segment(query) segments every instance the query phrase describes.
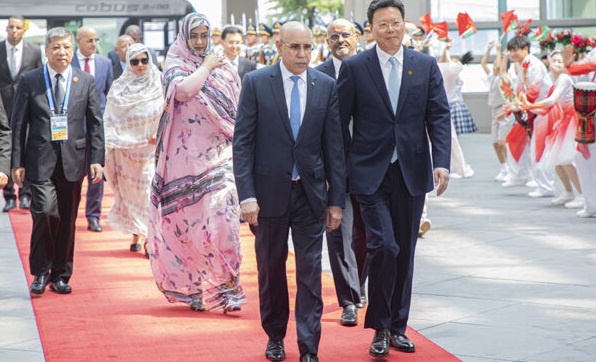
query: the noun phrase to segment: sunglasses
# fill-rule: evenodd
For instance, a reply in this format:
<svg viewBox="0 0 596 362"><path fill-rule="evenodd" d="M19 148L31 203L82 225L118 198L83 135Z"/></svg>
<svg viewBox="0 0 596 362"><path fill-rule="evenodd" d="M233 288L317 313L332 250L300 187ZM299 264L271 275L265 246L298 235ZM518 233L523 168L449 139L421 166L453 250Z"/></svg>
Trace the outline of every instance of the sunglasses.
<svg viewBox="0 0 596 362"><path fill-rule="evenodd" d="M143 65L147 65L149 61L149 59L147 58L137 59L135 58L130 60L130 63L132 66L136 66L140 64L138 63L142 63Z"/></svg>

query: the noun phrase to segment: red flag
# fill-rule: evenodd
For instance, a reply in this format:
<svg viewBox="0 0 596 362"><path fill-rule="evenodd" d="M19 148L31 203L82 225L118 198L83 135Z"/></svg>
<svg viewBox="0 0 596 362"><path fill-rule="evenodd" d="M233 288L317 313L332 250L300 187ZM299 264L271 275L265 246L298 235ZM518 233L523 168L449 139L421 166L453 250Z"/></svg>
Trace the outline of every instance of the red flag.
<svg viewBox="0 0 596 362"><path fill-rule="evenodd" d="M458 13L456 20L459 35L465 38L477 32L477 28L476 28L475 24L471 18L467 13Z"/></svg>
<svg viewBox="0 0 596 362"><path fill-rule="evenodd" d="M516 14L514 14L514 10L511 10L500 14L502 25L503 23L503 29L505 33L511 30L513 30L517 28L520 24L518 18Z"/></svg>
<svg viewBox="0 0 596 362"><path fill-rule="evenodd" d="M432 31L436 33L438 37L439 40L443 40L447 41L449 40L448 35L449 28L447 23L448 22L444 21L443 22L434 24L432 28Z"/></svg>
<svg viewBox="0 0 596 362"><path fill-rule="evenodd" d="M426 13L425 15L419 18L419 20L423 29L427 35L429 33L433 26L432 18L431 17L430 13Z"/></svg>
<svg viewBox="0 0 596 362"><path fill-rule="evenodd" d="M522 35L526 35L526 36L532 32L532 31L530 28L530 24L532 23L532 19L528 19L522 26L517 29L517 34Z"/></svg>

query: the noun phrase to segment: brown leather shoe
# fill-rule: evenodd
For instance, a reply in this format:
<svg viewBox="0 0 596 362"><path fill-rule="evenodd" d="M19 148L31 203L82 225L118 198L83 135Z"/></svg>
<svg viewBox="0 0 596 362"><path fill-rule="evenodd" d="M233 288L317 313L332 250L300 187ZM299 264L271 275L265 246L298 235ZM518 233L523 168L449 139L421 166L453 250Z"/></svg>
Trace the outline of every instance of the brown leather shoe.
<svg viewBox="0 0 596 362"><path fill-rule="evenodd" d="M415 352L415 347L413 343L404 334L392 334L390 338L390 345L400 352L411 353Z"/></svg>

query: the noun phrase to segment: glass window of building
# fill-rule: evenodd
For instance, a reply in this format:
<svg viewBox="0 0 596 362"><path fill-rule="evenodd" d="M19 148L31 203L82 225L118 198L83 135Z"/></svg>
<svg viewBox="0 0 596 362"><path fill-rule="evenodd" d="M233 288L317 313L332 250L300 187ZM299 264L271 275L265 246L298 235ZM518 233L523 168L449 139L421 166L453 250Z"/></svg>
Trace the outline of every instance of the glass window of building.
<svg viewBox="0 0 596 362"><path fill-rule="evenodd" d="M547 15L548 19L567 19L590 18L596 18L596 1L590 0L547 0Z"/></svg>
<svg viewBox="0 0 596 362"><path fill-rule="evenodd" d="M507 0L507 10L514 10L522 24L528 19L536 20L540 18L540 0Z"/></svg>
<svg viewBox="0 0 596 362"><path fill-rule="evenodd" d="M498 7L498 1L474 0L431 0L431 12L433 19L441 19L450 22L454 22L459 12L467 12L475 22L486 21L494 21L499 18Z"/></svg>

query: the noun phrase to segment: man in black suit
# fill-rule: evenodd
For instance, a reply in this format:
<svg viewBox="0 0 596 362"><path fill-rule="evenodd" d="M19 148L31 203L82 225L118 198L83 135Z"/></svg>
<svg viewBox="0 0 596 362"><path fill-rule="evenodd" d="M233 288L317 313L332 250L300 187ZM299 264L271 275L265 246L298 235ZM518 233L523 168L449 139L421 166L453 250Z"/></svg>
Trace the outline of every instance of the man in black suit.
<svg viewBox="0 0 596 362"><path fill-rule="evenodd" d="M340 113L348 156L350 190L357 198L366 230L369 304L366 314L365 327L375 329L375 334L368 353L375 357L385 357L391 346L402 352L415 352L415 346L405 335L410 308L414 262L414 254L425 195L438 185L437 195L441 195L448 186L451 148L451 128L449 108L440 71L434 58L404 47L402 43L405 30L404 21L404 4L399 0L372 0L366 13L378 45L344 60L337 80ZM348 129L351 121L353 126L351 135Z"/></svg>
<svg viewBox="0 0 596 362"><path fill-rule="evenodd" d="M7 37L5 41L0 42L0 59L5 61L0 62L0 90L2 101L4 105L3 109L8 117L8 124L10 124L12 110L15 92L22 74L28 71L36 68L42 65L41 54L40 48L36 45L24 42L22 39L27 29L24 18L20 16L13 16L9 18L6 29L7 33ZM14 185L10 177L8 183L4 189L5 205L2 212L7 212L12 209L16 208L16 198ZM26 183L19 190L20 209L26 209L30 208L31 192L28 183Z"/></svg>
<svg viewBox="0 0 596 362"><path fill-rule="evenodd" d="M2 103L2 99L0 97L0 189L4 188L8 182L10 173L11 142L11 131L6 114L3 107Z"/></svg>
<svg viewBox="0 0 596 362"><path fill-rule="evenodd" d="M283 61L272 66L249 72L245 76L239 102L233 143L235 176L243 218L249 223L256 238L255 245L257 258L261 323L269 338L265 354L267 359L277 361L285 359L284 343L289 315L289 300L285 265L288 251L288 235L291 228L296 261L297 292L295 305L298 345L302 361L318 361L317 355L321 332L321 320L323 305L321 294L321 265L323 232L336 229L339 225L345 200L345 163L334 80L318 71L308 68L312 47L310 30L303 24L289 21L281 28L280 37L275 43Z"/></svg>
<svg viewBox="0 0 596 362"><path fill-rule="evenodd" d="M355 225L353 217L353 205L349 193L346 193L346 203L340 228L327 233L327 240L330 264L339 305L343 310L340 320L340 324L346 326L355 326L358 322L358 317L356 306L360 304L360 284L357 261L355 256L354 247L353 229ZM327 27L326 40L333 57L318 65L316 69L336 79L343 60L356 54L359 37L353 23L345 19L336 19Z"/></svg>
<svg viewBox="0 0 596 362"><path fill-rule="evenodd" d="M241 47L243 43L243 35L241 30L234 26L227 26L223 31L221 36L223 49L224 53L229 61L237 71L241 79L243 79L244 75L249 72L256 69L257 63L240 55L241 51Z"/></svg>
<svg viewBox="0 0 596 362"><path fill-rule="evenodd" d="M48 60L47 65L36 69L23 75L16 93L11 122L13 142L12 157L12 177L19 186L26 180L30 182L32 194L31 214L33 220L30 255L30 271L35 277L30 287L30 293L37 295L44 293L47 283L56 293L65 294L72 292L68 283L72 275L75 240L75 223L81 195L82 182L87 172L87 156L93 184L102 180L102 169L104 161L104 137L99 100L93 76L70 66L74 51L73 34L65 28L59 27L47 31L45 52Z"/></svg>
<svg viewBox="0 0 596 362"><path fill-rule="evenodd" d="M118 79L122 74L126 66L126 54L128 49L130 45L134 44L134 40L128 35L124 34L119 37L115 46L114 51L118 57L118 62L114 63L112 68L114 80Z"/></svg>

